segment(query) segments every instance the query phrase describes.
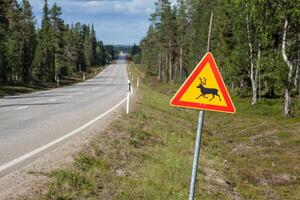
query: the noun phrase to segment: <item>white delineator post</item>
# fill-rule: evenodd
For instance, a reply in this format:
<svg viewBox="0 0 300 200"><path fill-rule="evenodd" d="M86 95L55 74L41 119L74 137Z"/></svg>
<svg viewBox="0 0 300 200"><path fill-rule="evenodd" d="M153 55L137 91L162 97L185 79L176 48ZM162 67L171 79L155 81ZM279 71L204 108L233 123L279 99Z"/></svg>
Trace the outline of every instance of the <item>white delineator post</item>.
<svg viewBox="0 0 300 200"><path fill-rule="evenodd" d="M128 84L127 99L126 114L129 114L129 108L130 98L131 88L131 84L130 80L128 80Z"/></svg>
<svg viewBox="0 0 300 200"><path fill-rule="evenodd" d="M85 77L85 73L83 73L83 80L84 82L86 78Z"/></svg>
<svg viewBox="0 0 300 200"><path fill-rule="evenodd" d="M137 88L139 88L139 77L137 77Z"/></svg>

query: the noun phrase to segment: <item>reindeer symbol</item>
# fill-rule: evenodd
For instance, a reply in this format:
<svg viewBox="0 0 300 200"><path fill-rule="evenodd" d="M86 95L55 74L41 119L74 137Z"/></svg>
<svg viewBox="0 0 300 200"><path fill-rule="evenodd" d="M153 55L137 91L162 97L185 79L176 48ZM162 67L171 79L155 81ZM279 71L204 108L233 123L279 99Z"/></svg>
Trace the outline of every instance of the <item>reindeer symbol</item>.
<svg viewBox="0 0 300 200"><path fill-rule="evenodd" d="M210 100L214 99L215 95L218 96L220 101L221 101L220 95L218 93L218 89L212 88L208 88L204 87L206 84L207 79L205 78L201 79L203 78L199 77L200 81L200 84L196 87L199 88L200 88L200 92L201 92L200 96L199 96L195 99L199 99L202 96L206 98L209 98L204 95L211 94L214 96L208 101L212 101Z"/></svg>

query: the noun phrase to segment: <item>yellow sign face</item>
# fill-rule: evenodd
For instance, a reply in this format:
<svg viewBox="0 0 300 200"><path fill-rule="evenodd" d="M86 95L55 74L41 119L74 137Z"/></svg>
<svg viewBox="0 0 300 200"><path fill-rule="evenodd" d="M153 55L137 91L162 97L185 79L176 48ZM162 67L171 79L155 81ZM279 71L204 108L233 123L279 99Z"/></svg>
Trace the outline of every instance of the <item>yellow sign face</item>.
<svg viewBox="0 0 300 200"><path fill-rule="evenodd" d="M227 106L223 94L220 93L220 88L218 83L212 71L211 67L209 63L207 63L203 69L184 94L180 99L181 101L192 102L198 102L204 104L212 104L220 106ZM208 93L202 92L201 91L201 82L203 87L202 91L206 91Z"/></svg>
<svg viewBox="0 0 300 200"><path fill-rule="evenodd" d="M184 107L191 108L216 111L223 112L234 113L235 109L232 102L219 71L217 67L214 59L211 53L207 53L185 82L171 101L170 104L174 106Z"/></svg>

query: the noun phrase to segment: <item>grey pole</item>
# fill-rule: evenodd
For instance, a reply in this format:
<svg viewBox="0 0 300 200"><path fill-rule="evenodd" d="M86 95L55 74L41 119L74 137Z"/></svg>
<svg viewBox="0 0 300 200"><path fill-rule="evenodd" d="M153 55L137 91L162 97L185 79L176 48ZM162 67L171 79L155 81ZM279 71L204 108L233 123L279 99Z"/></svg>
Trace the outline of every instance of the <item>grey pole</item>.
<svg viewBox="0 0 300 200"><path fill-rule="evenodd" d="M204 117L204 111L200 111L199 114L198 124L197 129L196 144L195 142L194 158L193 163L192 174L191 178L190 189L189 200L194 200L195 192L196 181L198 166L199 157L200 153L201 140L202 136L202 132Z"/></svg>

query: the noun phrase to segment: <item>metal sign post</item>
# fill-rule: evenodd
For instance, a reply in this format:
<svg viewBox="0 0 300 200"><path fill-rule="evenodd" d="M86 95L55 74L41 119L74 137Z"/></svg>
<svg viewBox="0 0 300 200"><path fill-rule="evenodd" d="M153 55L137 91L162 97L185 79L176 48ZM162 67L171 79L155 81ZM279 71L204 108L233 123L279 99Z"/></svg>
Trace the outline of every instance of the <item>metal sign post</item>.
<svg viewBox="0 0 300 200"><path fill-rule="evenodd" d="M171 106L199 109L200 110L199 115L195 148L193 166L190 189L189 200L193 200L195 195L195 189L199 158L202 132L204 116L204 110L216 111L218 112L235 113L235 108L218 69L212 54L209 51L203 58L181 87L177 92L170 102ZM207 80L209 80L209 86L205 86L208 84ZM211 87L212 84L215 87Z"/></svg>
<svg viewBox="0 0 300 200"><path fill-rule="evenodd" d="M202 132L204 117L204 110L209 110L213 111L231 113L235 113L235 108L230 97L225 85L212 54L209 51L213 17L213 12L211 12L211 15L209 28L207 50L208 51L197 66L185 81L181 87L177 92L170 102L171 106L183 107L188 108L201 109L198 120L197 133L195 145L192 173L190 187L189 200L194 200L197 174L201 143L202 136ZM213 84L219 86L216 88L210 88L206 86L208 78L209 77L216 82ZM199 79L201 84L192 84ZM206 99L206 95L210 95L213 96L209 99ZM200 94L196 91L200 88ZM215 96L220 97L215 99Z"/></svg>
<svg viewBox="0 0 300 200"><path fill-rule="evenodd" d="M202 136L202 132L204 117L204 111L200 111L199 114L197 130L197 133L195 145L194 156L192 172L190 187L189 200L194 200L195 192L196 180L198 168L199 157L200 153L201 141Z"/></svg>

